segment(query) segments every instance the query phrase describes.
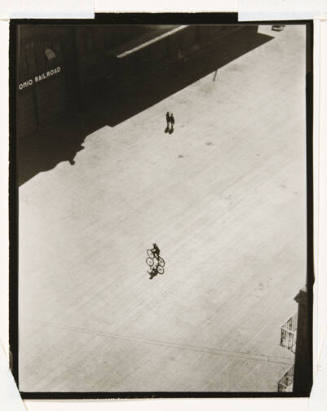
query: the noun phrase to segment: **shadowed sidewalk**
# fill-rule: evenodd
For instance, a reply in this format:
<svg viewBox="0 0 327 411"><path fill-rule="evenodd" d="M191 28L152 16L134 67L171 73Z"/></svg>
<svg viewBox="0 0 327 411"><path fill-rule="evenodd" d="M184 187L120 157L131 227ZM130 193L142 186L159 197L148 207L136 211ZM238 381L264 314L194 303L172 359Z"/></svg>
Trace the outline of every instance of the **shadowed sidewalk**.
<svg viewBox="0 0 327 411"><path fill-rule="evenodd" d="M70 161L72 165L75 155L83 148L82 144L86 136L106 125L113 127L191 84L210 73L217 70L237 58L272 39L272 37L257 33L257 26L249 26L240 30L234 30L203 48L199 48L191 53L176 61L171 61L164 65L146 65L143 70L137 70L137 74L130 74L123 70L105 84L91 96L85 98L88 104L84 112L70 115L45 129L40 130L34 135L21 137L18 142L18 184L21 185L40 172L50 170L63 161ZM219 72L216 81L219 81Z"/></svg>

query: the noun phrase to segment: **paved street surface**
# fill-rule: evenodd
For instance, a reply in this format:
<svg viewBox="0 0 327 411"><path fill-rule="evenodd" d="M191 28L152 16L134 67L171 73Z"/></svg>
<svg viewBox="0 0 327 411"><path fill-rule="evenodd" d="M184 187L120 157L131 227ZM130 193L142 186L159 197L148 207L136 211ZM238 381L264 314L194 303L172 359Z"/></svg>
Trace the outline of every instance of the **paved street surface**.
<svg viewBox="0 0 327 411"><path fill-rule="evenodd" d="M20 233L19 240L20 390L25 391L277 391L277 381L294 361L294 354L279 346L280 327L298 308L293 298L305 283L305 52L305 30L298 26L287 26L283 32L273 32L267 26L262 30L275 38L218 70L215 82L212 73L159 103L114 127L103 127L86 138L83 150L77 153L74 166L64 161L50 171L39 174L20 187ZM157 242L166 261L165 274L148 280L145 250ZM164 134L166 111L173 111L176 121L175 133Z"/></svg>

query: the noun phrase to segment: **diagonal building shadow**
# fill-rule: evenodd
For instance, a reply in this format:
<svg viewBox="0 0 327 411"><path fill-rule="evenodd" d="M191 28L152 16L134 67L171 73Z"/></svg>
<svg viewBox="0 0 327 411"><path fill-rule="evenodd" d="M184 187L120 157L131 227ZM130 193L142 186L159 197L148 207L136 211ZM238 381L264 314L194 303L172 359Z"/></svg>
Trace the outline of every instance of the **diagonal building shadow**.
<svg viewBox="0 0 327 411"><path fill-rule="evenodd" d="M53 168L62 161L70 161L73 166L75 155L83 148L82 143L89 134L107 125L113 127L186 87L272 39L273 37L258 33L257 26L238 26L243 29L227 30L227 34L219 36L208 44L203 45L199 44L197 48L191 48L189 53L185 53L177 59L153 64L146 59L142 60L142 53L136 53L121 63L119 69L113 77L85 96L83 112L72 114L67 113L66 117L59 120L55 124L41 130L29 137L19 138L17 146L17 168L18 184L22 185L40 172L47 171ZM136 73L129 69L137 63ZM219 73L216 81L220 82Z"/></svg>

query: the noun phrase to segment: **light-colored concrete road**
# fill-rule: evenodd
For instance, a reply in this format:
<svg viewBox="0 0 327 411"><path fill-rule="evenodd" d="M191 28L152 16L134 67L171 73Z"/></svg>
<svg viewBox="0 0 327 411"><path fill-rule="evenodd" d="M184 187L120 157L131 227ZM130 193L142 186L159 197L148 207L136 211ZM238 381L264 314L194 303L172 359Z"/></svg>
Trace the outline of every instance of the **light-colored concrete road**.
<svg viewBox="0 0 327 411"><path fill-rule="evenodd" d="M276 391L278 380L293 362L293 355L279 346L280 326L298 308L293 299L305 282L305 82L305 30L298 26L287 26L283 32L268 32L276 38L232 62L219 71L215 82L213 73L145 111L113 128L105 127L88 136L74 166L65 161L49 172L39 174L20 188L20 289L19 305L20 325L20 390L28 391ZM151 280L146 272L145 250L157 242L166 261L166 273ZM172 136L164 133L166 110L173 111L176 119L176 131Z"/></svg>

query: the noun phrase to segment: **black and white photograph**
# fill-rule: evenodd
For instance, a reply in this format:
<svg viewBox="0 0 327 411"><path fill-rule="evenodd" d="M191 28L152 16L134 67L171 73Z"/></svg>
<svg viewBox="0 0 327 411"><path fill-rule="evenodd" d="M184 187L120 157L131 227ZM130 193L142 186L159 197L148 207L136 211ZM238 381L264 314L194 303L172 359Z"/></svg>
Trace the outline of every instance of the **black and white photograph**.
<svg viewBox="0 0 327 411"><path fill-rule="evenodd" d="M11 113L14 125L11 135L11 182L14 186L16 243L12 245L11 287L18 291L10 307L16 307L11 335L15 379L23 398L67 394L94 397L100 393L107 398L241 395L308 396L312 386L312 234L311 230L312 194L312 139L311 130L312 32L310 22L202 23L200 16L191 23L143 22L126 16L108 21L15 21L10 29L14 61L11 65Z"/></svg>

